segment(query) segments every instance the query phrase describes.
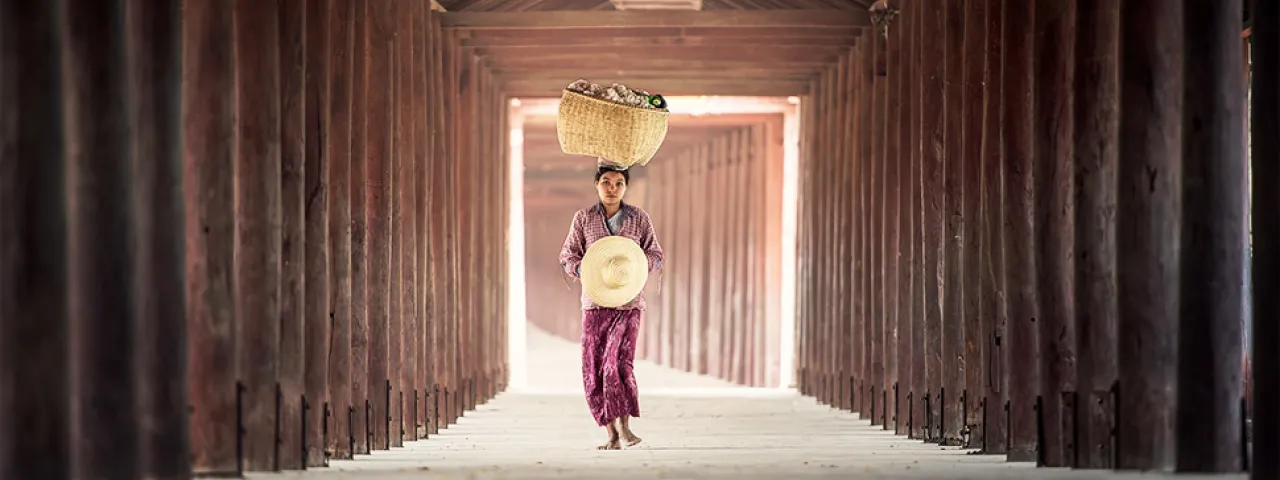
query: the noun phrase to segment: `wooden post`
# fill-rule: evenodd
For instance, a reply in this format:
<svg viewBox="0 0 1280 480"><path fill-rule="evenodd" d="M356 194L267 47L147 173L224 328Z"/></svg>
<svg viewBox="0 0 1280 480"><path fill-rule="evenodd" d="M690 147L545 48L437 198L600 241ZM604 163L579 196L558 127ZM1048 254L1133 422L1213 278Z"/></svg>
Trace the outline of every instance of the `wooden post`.
<svg viewBox="0 0 1280 480"><path fill-rule="evenodd" d="M370 404L369 427L373 433L369 450L384 450L389 448L388 425L391 413L388 409L390 400L388 383L390 379L389 350L391 267L391 185L393 176L391 96L393 86L394 20L392 0L380 0L369 4L369 46L367 84L367 103L366 196L368 243L367 310L369 328L367 390Z"/></svg>
<svg viewBox="0 0 1280 480"><path fill-rule="evenodd" d="M1041 428L1040 458L1044 466L1055 467L1069 466L1072 462L1067 453L1075 446L1066 442L1068 431L1064 429L1063 393L1076 391L1076 345L1074 305L1074 194L1072 90L1075 55L1076 29L1074 1L1041 0L1035 5L1034 104L1034 179L1037 285L1040 306L1038 320L1041 354L1041 405L1039 413Z"/></svg>
<svg viewBox="0 0 1280 480"><path fill-rule="evenodd" d="M1179 300L1176 439L1177 470L1191 472L1237 473L1243 468L1242 407L1242 352L1244 313L1243 284L1246 240L1241 226L1247 222L1245 199L1239 192L1246 183L1247 166L1244 148L1244 84L1240 36L1243 6L1241 0L1208 3L1184 2L1185 72L1183 125L1191 126L1184 131L1181 238L1176 244L1181 257L1180 293L1168 292Z"/></svg>
<svg viewBox="0 0 1280 480"><path fill-rule="evenodd" d="M901 138L903 134L901 74L902 68L901 50L902 38L896 27L890 25L886 44L887 78L883 76L886 98L884 160L884 180L882 185L884 208L880 220L883 233L883 307L882 346L884 373L879 385L882 414L882 426L887 430L891 428L898 413L894 389L900 377L898 357L899 317L901 313L899 300L900 290L900 230L899 221L901 174Z"/></svg>
<svg viewBox="0 0 1280 480"><path fill-rule="evenodd" d="M329 264L328 291L332 329L325 345L331 354L328 359L328 396L330 408L330 430L326 447L331 451L334 459L351 459L353 454L349 440L353 434L354 406L351 391L353 381L352 364L352 242L352 193L360 191L352 188L351 179L353 124L353 36L355 0L333 0L328 27L330 46L329 64L330 126L327 149L329 153L328 219Z"/></svg>
<svg viewBox="0 0 1280 480"><path fill-rule="evenodd" d="M278 414L277 402L280 388L278 376L281 329L280 316L282 219L281 214L281 127L279 41L280 12L276 4L258 5L238 0L236 7L236 48L238 91L236 178L236 316L239 329L239 369L243 390L244 468L249 471L279 470L276 429Z"/></svg>
<svg viewBox="0 0 1280 480"><path fill-rule="evenodd" d="M1039 374L1040 353L1036 320L1040 316L1035 283L1037 267L1035 252L1034 166L1034 106L1033 101L1034 3L1006 0L1004 16L1004 124L1005 184L1004 207L1005 260L1007 289L1007 342L1006 357L1008 394L1007 413L1004 408L996 409L997 414L1008 414L1009 443L1007 456L1010 461L1035 461L1037 452L1036 398L1040 391Z"/></svg>
<svg viewBox="0 0 1280 480"><path fill-rule="evenodd" d="M11 42L0 48L0 116L22 120L0 122L0 237L0 290L0 389L8 393L0 398L0 476L6 478L68 478L72 476L71 397L71 318L67 248L70 242L66 221L70 206L69 188L65 181L71 168L65 148L63 81L61 55L64 41L59 34L64 7L56 4L0 0L0 29ZM204 66L221 61L230 64L230 14L197 16L197 9L190 9L201 38L223 39L227 56L198 56L190 69L204 74L197 77L208 86L230 85L229 73L223 79ZM208 432L209 418L217 416L216 403L224 397L210 396L198 405L211 410L198 412L197 434ZM230 125L230 112L219 121L218 110L210 109L197 119L188 119L183 127L190 129L192 124ZM203 310L192 316L194 336L211 331L200 327L216 322ZM210 150L229 152L230 142L210 144ZM205 272L191 271L191 277L211 284ZM204 348L219 339L207 336L194 349ZM207 158L202 150L190 160ZM208 294L226 293L210 288Z"/></svg>
<svg viewBox="0 0 1280 480"><path fill-rule="evenodd" d="M927 388L919 394L917 406L925 411L924 423L933 430L924 432L926 440L937 440L940 407L939 394L944 385L943 374L943 316L939 278L943 264L944 243L941 237L945 223L942 197L944 168L945 125L936 113L944 110L944 95L946 12L942 4L922 6L922 41L921 62L923 69L921 110L923 114L921 130L923 155L921 165L923 180L922 200L924 209L923 238L925 339L924 340Z"/></svg>
<svg viewBox="0 0 1280 480"><path fill-rule="evenodd" d="M403 395L404 343L403 328L407 319L404 315L404 288L406 215L404 197L407 167L404 149L406 100L404 94L406 83L404 77L406 57L403 50L407 44L404 28L408 8L403 0L388 0L391 4L388 80L390 142L388 147L387 184L390 208L389 221L389 287L387 292L389 309L387 328L387 399L386 423L388 448L403 446Z"/></svg>
<svg viewBox="0 0 1280 480"><path fill-rule="evenodd" d="M869 223L868 264L871 268L869 278L869 323L863 329L868 338L866 344L868 348L867 382L862 393L869 396L867 403L872 425L882 425L882 387L885 374L884 353L885 297L884 278L884 245L885 235L883 222L885 199L885 157L887 134L886 121L888 82L882 70L885 53L885 37L873 33L870 44L869 65L873 70L871 77L871 147L869 161L871 166L868 189L869 209L866 217Z"/></svg>
<svg viewBox="0 0 1280 480"><path fill-rule="evenodd" d="M192 471L188 408L187 326L184 284L185 239L183 198L184 192L180 115L182 104L182 58L181 3L173 0L132 0L125 4L130 70L129 92L134 120L132 185L136 189L135 234L137 260L138 364L138 383L142 474L166 479L188 475Z"/></svg>
<svg viewBox="0 0 1280 480"><path fill-rule="evenodd" d="M305 466L325 466L325 410L328 400L328 385L331 324L329 277L329 194L332 153L330 147L330 3L336 0L306 0L305 121L305 139L303 189L305 256L304 296L305 410L302 417L305 424Z"/></svg>
<svg viewBox="0 0 1280 480"><path fill-rule="evenodd" d="M853 388L857 413L866 416L870 414L867 389L870 384L871 344L870 324L872 320L871 299L872 285L870 281L871 277L870 246L874 238L870 229L871 198L869 193L873 171L871 167L872 125L874 118L874 73L875 57L872 39L865 39L857 45L859 70L858 97L858 153L854 158L857 163L857 204L854 214L858 223L858 231L855 243L857 259L857 305L855 315L855 338L854 343L857 347L855 367L856 388Z"/></svg>
<svg viewBox="0 0 1280 480"><path fill-rule="evenodd" d="M400 138L397 151L400 166L396 171L399 187L399 232L401 247L400 264L401 288L394 293L400 296L400 364L399 375L392 379L399 384L397 399L397 423L400 427L395 433L399 446L416 438L414 408L416 348L416 287L415 276L417 272L417 223L416 204L417 161L415 149L415 111L418 105L414 100L414 68L416 61L413 50L416 42L413 29L414 12L419 2L399 1L397 19L399 31L397 40L398 78L397 97Z"/></svg>
<svg viewBox="0 0 1280 480"><path fill-rule="evenodd" d="M943 55L943 102L940 106L945 118L942 128L942 155L939 166L941 193L937 203L940 207L939 232L946 233L939 246L942 250L938 269L943 278L937 302L942 305L941 390L937 392L936 411L939 415L941 445L961 445L960 433L962 416L960 396L965 386L966 370L971 361L966 355L964 330L966 314L964 300L965 295L963 253L963 246L966 241L964 227L964 145L965 99L964 74L965 14L963 1L951 1L944 4L945 16L939 31L944 42Z"/></svg>
<svg viewBox="0 0 1280 480"><path fill-rule="evenodd" d="M857 66L851 53L845 53L840 59L833 103L837 113L833 132L833 136L837 142L835 155L836 171L832 176L837 185L849 185L853 182L851 150L852 141L848 125L853 113L851 106L854 93L851 81L856 75ZM851 333L852 294L836 294L832 299L836 309L833 319L837 324L835 333L829 341L836 345L835 366L835 391L836 405L843 410L849 410L853 407L849 393L853 387L849 382L852 372L850 358L857 346L852 343ZM835 227L836 249L830 260L837 277L835 292L851 292L852 257L850 197L855 193L846 188L837 188L829 200L834 204L835 213L828 217Z"/></svg>
<svg viewBox="0 0 1280 480"><path fill-rule="evenodd" d="M428 37L430 33L428 25L430 6L421 2L415 2L413 8L413 84L412 103L414 107L414 129L415 175L417 186L415 193L416 250L415 297L417 323L415 327L416 343L414 353L416 358L414 375L415 421L412 439L427 439L430 410L427 406L430 399L432 356L437 353L431 343L430 326L432 304L431 281L433 257L430 250L432 244L430 223L432 217L430 197L432 188L431 163L435 158L431 151L434 138L427 101L430 85L430 76L436 73L429 67L432 45Z"/></svg>
<svg viewBox="0 0 1280 480"><path fill-rule="evenodd" d="M1006 128L1004 106L1007 99L1003 85L1005 4L1008 0L986 0L986 54L983 83L985 87L981 160L983 208L982 222L983 236L981 284L983 319L982 337L984 357L982 363L986 380L983 392L982 409L982 452L988 454L1007 454L1008 418L1004 412L1004 406L1008 400L1008 341L1005 272L1005 184L1004 180L1005 162L1004 141Z"/></svg>
<svg viewBox="0 0 1280 480"><path fill-rule="evenodd" d="M960 228L963 234L963 289L965 377L963 390L956 397L963 407L960 420L967 447L979 447L982 440L982 399L986 381L987 357L983 355L985 343L982 328L985 318L992 314L983 306L981 285L983 273L982 249L988 240L983 228L982 151L984 132L985 86L984 86L987 19L987 0L966 0L964 16L965 28L963 63L964 76L963 123L963 213Z"/></svg>
<svg viewBox="0 0 1280 480"><path fill-rule="evenodd" d="M304 467L302 459L302 402L305 384L305 263L306 259L304 190L307 134L306 127L306 49L307 0L289 0L279 2L279 54L280 95L276 100L280 105L280 195L282 228L280 242L279 353L278 381L280 386L279 421L270 427L278 430L276 469L296 470Z"/></svg>
<svg viewBox="0 0 1280 480"><path fill-rule="evenodd" d="M235 86L236 78L234 8L214 8L210 4L194 3L183 7L183 68L184 202L186 206L186 284L189 380L187 386L191 406L189 424L191 434L192 470L196 474L236 472L240 467L236 446L239 428L237 415L238 361L234 282L235 210L234 188L235 142Z"/></svg>
<svg viewBox="0 0 1280 480"><path fill-rule="evenodd" d="M1274 184L1280 177L1280 163L1273 160L1280 157L1280 3L1256 1L1251 4L1253 69L1251 105L1252 176L1259 185ZM1280 423L1280 360L1280 321L1254 321L1253 325L1250 363L1253 368L1253 423L1253 448L1258 454L1251 457L1251 480L1259 480L1280 477ZM1262 293L1280 290L1280 217L1266 214L1266 206L1280 204L1280 190L1257 188L1250 204L1260 206L1252 216L1253 226L1252 274L1253 314L1255 319L1274 319L1280 317L1280 296Z"/></svg>
<svg viewBox="0 0 1280 480"><path fill-rule="evenodd" d="M900 64L896 82L900 84L901 106L899 117L901 129L898 164L899 191L897 224L899 239L898 277L897 362L898 370L895 394L896 421L894 426L895 434L911 436L908 397L912 389L916 369L914 358L918 343L912 329L919 310L914 298L917 279L912 257L918 249L914 236L918 226L914 215L918 202L914 195L917 189L915 162L919 155L918 140L917 77L915 22L913 5L904 12L897 30L891 30L890 34L898 36Z"/></svg>
<svg viewBox="0 0 1280 480"><path fill-rule="evenodd" d="M1103 0L1078 0L1078 25L1091 26L1077 29L1075 60L1074 93L1076 210L1075 317L1079 348L1077 359L1077 423L1079 430L1075 468L1112 468L1114 449L1111 432L1115 412L1110 390L1117 376L1117 352L1116 230L1119 103L1118 99L1119 39L1120 3Z"/></svg>
<svg viewBox="0 0 1280 480"><path fill-rule="evenodd" d="M912 4L917 6L907 11L907 20L910 24L912 43L911 61L913 74L911 80L913 93L911 97L912 127L911 191L910 192L912 207L909 220L913 226L911 240L913 247L911 269L913 273L911 302L913 311L911 319L912 351L912 377L908 395L908 408L911 413L909 438L926 439L924 398L928 391L927 332L927 320L928 310L925 299L926 263L924 238L924 176L923 165L926 143L933 149L932 137L933 125L926 130L926 117L936 116L936 110L924 111L926 87L933 88L933 84L924 80L935 72L932 68L921 63L924 58L925 47L930 43L925 34L931 34L931 27L926 21L932 12L921 4Z"/></svg>
<svg viewBox="0 0 1280 480"><path fill-rule="evenodd" d="M351 128L352 134L349 171L351 227L351 380L353 419L351 435L354 440L353 454L371 452L370 436L373 428L369 421L372 411L372 402L369 377L370 359L370 326L368 286L370 262L369 257L369 233L367 156L369 151L369 81L372 13L367 2L356 1L352 7L353 24Z"/></svg>
<svg viewBox="0 0 1280 480"><path fill-rule="evenodd" d="M1125 1L1120 18L1120 108L1119 181L1117 221L1119 373L1116 428L1118 469L1164 470L1175 467L1175 411L1176 407L1179 246L1182 195L1183 61L1183 10L1181 2ZM1144 92L1140 95L1128 95L1124 92Z"/></svg>
<svg viewBox="0 0 1280 480"><path fill-rule="evenodd" d="M135 351L137 319L134 235L130 231L134 217L132 195L130 117L127 102L129 74L125 59L124 1L66 3L62 56L83 60L65 64L64 75L66 141L69 166L66 179L70 193L66 223L68 229L70 342L75 384L71 390L73 438L69 438L75 457L73 476L105 475L130 478L140 474L139 415L136 399L135 357L118 353Z"/></svg>

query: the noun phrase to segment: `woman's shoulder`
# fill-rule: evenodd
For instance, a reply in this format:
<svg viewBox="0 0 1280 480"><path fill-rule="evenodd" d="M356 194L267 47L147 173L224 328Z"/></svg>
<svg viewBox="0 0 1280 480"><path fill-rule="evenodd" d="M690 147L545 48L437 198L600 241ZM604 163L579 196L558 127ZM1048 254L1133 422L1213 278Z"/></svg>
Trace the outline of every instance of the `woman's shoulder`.
<svg viewBox="0 0 1280 480"><path fill-rule="evenodd" d="M643 208L634 205L626 204L626 208L627 207L631 209L631 214L647 222L651 221L650 216Z"/></svg>

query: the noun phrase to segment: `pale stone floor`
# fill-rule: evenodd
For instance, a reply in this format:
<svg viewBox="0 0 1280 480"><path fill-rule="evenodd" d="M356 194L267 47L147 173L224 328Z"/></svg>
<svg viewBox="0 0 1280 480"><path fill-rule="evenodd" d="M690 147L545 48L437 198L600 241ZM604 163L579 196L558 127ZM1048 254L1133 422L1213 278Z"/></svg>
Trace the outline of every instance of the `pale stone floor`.
<svg viewBox="0 0 1280 480"><path fill-rule="evenodd" d="M620 451L598 451L593 448L603 440L603 432L591 421L581 389L578 346L529 327L529 386L524 392L507 392L465 416L458 424L426 440L346 461L334 461L329 468L277 474L254 474L248 478L366 479L387 480L439 478L456 479L753 479L825 478L888 479L1059 479L1194 478L1198 477L1068 471L1064 469L1036 469L1030 464L1009 464L994 456L968 455L966 451L927 445L885 432L852 414L827 408L790 390L764 390L737 387L715 379L670 370L648 362L637 362L637 377L642 393L642 417L632 421L634 431L645 439L640 446ZM1212 477L1244 480L1244 474Z"/></svg>

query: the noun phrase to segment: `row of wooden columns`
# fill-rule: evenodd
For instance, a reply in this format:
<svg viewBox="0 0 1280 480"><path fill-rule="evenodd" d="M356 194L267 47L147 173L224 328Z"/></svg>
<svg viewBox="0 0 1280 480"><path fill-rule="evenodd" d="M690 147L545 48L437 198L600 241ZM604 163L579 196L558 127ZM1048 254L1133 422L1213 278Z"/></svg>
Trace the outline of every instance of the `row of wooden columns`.
<svg viewBox="0 0 1280 480"><path fill-rule="evenodd" d="M777 340L777 327L766 309L767 198L770 130L782 125L767 123L741 127L649 165L648 208L667 256L662 271L650 280L647 316L638 345L638 355L664 365L751 386L766 386L770 358L767 342Z"/></svg>
<svg viewBox="0 0 1280 480"><path fill-rule="evenodd" d="M187 475L301 469L427 437L504 389L506 378L505 271L508 174L487 160L506 157L505 101L493 76L462 48L425 1L299 0L228 5L172 0L68 1L45 4L0 0L0 30L14 34L0 53L3 118L0 183L0 392L0 478L179 478Z"/></svg>
<svg viewBox="0 0 1280 480"><path fill-rule="evenodd" d="M799 278L799 370L801 391L905 435L1049 466L1230 472L1244 468L1242 355L1245 264L1248 260L1245 135L1246 104L1240 2L1090 1L902 0L900 14L885 30L870 28L850 52L816 81L803 101L804 121ZM1263 399L1263 375L1276 376L1274 327L1275 306L1263 286L1275 287L1274 237L1256 230L1254 268L1258 343L1258 399ZM1259 404L1257 435L1275 434L1275 396ZM1254 170L1262 186L1275 179L1274 166ZM1267 450L1257 460L1275 462L1273 435Z"/></svg>

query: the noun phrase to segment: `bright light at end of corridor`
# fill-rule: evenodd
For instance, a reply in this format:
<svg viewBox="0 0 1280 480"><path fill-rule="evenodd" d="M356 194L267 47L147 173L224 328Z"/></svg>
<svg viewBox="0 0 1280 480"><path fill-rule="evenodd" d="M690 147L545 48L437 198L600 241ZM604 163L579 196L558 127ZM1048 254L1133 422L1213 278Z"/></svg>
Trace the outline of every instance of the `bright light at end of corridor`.
<svg viewBox="0 0 1280 480"><path fill-rule="evenodd" d="M519 107L523 104L519 98L513 98L511 99L510 100L510 106L515 107Z"/></svg>
<svg viewBox="0 0 1280 480"><path fill-rule="evenodd" d="M795 105L800 103L800 98L796 96L789 96L786 101L790 104Z"/></svg>

